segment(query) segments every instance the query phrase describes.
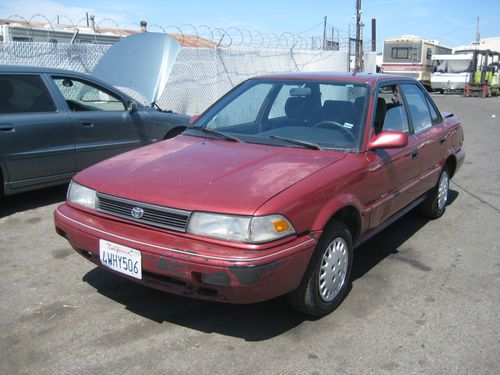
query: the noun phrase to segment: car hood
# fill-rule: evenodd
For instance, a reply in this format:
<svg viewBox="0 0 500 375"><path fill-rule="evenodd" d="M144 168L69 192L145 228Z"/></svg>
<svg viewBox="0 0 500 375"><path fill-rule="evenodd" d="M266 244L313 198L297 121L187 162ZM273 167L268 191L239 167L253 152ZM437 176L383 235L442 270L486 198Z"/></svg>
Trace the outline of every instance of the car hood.
<svg viewBox="0 0 500 375"><path fill-rule="evenodd" d="M231 142L222 140L215 140L181 135L174 139L161 142L126 153L100 163L81 172L75 177L76 181L99 192L143 202L180 209L241 214L251 214L272 197L317 171L343 158L344 155L331 152Z"/></svg>
<svg viewBox="0 0 500 375"><path fill-rule="evenodd" d="M154 33L149 32L131 35L121 40L115 44L106 52L92 72L93 76L121 89L133 97L148 105L158 100L166 89L167 82L180 49L179 43L164 33Z"/></svg>

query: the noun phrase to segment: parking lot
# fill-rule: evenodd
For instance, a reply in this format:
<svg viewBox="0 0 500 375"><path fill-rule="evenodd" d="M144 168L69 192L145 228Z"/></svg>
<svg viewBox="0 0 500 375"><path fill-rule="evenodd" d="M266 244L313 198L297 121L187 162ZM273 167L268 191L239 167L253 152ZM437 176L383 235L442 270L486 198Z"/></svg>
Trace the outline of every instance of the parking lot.
<svg viewBox="0 0 500 375"><path fill-rule="evenodd" d="M500 147L500 98L465 98L458 96L434 95L440 110L456 113L461 119L465 130L466 162L452 181L449 206L441 219L429 222L412 212L357 249L355 256L352 289L337 311L319 320L309 320L294 312L283 298L252 305L230 305L193 300L145 288L99 269L74 252L66 241L54 233L52 212L65 198L66 186L5 197L0 203L0 374L99 374L103 373L202 374L369 374L374 373L415 374L497 374L500 367Z"/></svg>

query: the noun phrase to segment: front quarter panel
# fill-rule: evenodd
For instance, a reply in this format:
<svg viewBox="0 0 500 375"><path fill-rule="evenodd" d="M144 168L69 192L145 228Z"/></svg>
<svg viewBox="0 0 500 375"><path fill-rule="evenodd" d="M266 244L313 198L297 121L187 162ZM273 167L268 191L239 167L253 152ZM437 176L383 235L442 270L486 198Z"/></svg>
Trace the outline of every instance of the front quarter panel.
<svg viewBox="0 0 500 375"><path fill-rule="evenodd" d="M179 114L166 112L162 112L152 108L145 108L141 114L142 118L143 117L147 116L147 124L148 122L147 131L150 139L157 140L162 140L167 136L169 132L177 128L185 128L189 125L189 121L190 117L186 115Z"/></svg>
<svg viewBox="0 0 500 375"><path fill-rule="evenodd" d="M260 215L275 213L283 214L290 219L298 234L312 231L321 231L336 212L347 206L352 207L361 214L364 209L363 204L359 197L362 193L364 159L362 154L350 154L343 159L311 175L277 195L260 207L255 214Z"/></svg>

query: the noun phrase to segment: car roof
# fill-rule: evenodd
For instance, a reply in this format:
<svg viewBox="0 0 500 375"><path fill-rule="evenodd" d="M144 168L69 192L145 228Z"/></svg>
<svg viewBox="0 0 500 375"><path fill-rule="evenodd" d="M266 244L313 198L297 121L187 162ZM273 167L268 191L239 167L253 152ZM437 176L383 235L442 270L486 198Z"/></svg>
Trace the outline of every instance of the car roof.
<svg viewBox="0 0 500 375"><path fill-rule="evenodd" d="M30 66L16 65L0 65L0 74L41 74L62 75L77 78L83 79L100 85L109 90L117 92L126 97L127 99L131 99L131 97L118 88L114 87L108 83L89 74L87 74L69 70L53 68L43 67Z"/></svg>
<svg viewBox="0 0 500 375"><path fill-rule="evenodd" d="M0 65L0 73L39 73L58 74L73 75L87 78L90 76L87 74L69 70L53 68L33 66L15 65Z"/></svg>
<svg viewBox="0 0 500 375"><path fill-rule="evenodd" d="M327 81L336 81L365 83L374 84L380 81L391 81L395 80L402 81L416 81L415 78L396 75L392 75L379 73L334 72L333 72L288 72L284 73L276 73L258 76L252 79L269 79L292 80L304 80Z"/></svg>

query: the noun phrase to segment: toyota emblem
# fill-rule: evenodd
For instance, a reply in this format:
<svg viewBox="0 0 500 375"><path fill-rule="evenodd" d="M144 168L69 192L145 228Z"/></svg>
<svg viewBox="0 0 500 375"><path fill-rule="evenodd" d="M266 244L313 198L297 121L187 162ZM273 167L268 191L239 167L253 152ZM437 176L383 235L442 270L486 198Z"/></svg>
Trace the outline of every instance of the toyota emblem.
<svg viewBox="0 0 500 375"><path fill-rule="evenodd" d="M138 207L134 207L131 211L131 214L134 218L138 219L142 218L144 214L144 210L142 208Z"/></svg>

